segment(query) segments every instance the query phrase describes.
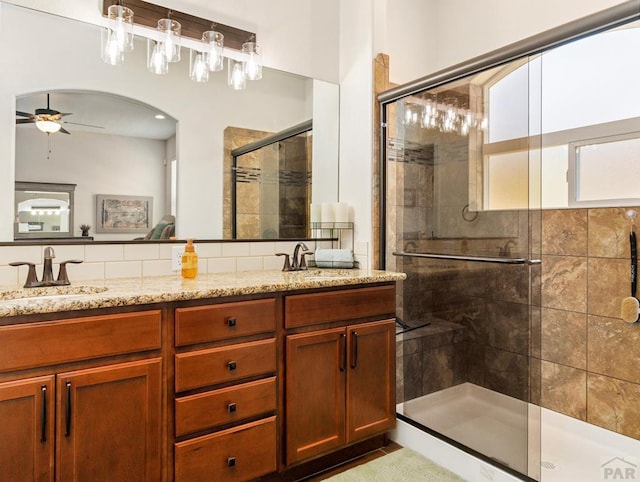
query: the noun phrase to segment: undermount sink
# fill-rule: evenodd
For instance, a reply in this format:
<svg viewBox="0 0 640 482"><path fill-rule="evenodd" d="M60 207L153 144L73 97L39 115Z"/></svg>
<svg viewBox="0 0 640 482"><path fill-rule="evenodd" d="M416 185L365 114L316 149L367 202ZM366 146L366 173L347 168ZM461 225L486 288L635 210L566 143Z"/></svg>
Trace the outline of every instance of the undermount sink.
<svg viewBox="0 0 640 482"><path fill-rule="evenodd" d="M25 288L13 290L0 291L0 301L7 301L21 299L41 300L42 299L57 299L82 296L89 294L93 294L105 292L108 288L104 287L80 285L76 286L67 285L69 286L55 286L31 288Z"/></svg>

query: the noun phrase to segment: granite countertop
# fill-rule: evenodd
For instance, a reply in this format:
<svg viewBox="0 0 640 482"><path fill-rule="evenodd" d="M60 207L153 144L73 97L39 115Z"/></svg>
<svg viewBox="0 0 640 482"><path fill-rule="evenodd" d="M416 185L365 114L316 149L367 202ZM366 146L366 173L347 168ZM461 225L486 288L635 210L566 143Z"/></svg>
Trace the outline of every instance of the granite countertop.
<svg viewBox="0 0 640 482"><path fill-rule="evenodd" d="M267 293L396 281L406 279L406 274L385 271L353 269L335 270L312 269L304 272L254 271L198 275L197 279L189 280L182 279L180 275L119 279L79 282L65 287L23 288L19 286L0 286L0 317L59 312L187 300Z"/></svg>

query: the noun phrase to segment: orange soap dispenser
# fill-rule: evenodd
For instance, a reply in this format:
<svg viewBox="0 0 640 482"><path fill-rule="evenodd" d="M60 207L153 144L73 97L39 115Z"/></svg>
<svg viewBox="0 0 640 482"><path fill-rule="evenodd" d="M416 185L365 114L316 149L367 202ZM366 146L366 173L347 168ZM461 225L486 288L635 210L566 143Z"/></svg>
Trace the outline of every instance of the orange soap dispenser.
<svg viewBox="0 0 640 482"><path fill-rule="evenodd" d="M181 261L182 268L181 269L182 277L186 279L192 279L197 276L198 266L198 256L195 251L193 243L193 239L187 239L187 242Z"/></svg>

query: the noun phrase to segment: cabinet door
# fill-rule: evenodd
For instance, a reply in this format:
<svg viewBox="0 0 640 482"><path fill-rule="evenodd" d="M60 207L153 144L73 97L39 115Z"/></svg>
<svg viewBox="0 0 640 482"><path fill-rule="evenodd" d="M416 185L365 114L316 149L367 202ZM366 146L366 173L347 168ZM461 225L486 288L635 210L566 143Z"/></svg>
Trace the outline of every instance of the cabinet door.
<svg viewBox="0 0 640 482"><path fill-rule="evenodd" d="M57 425L58 443L56 451L57 472L58 480L67 482L97 480L103 481L156 482L161 479L161 458L160 454L161 436L161 359L152 359L60 374L57 378Z"/></svg>
<svg viewBox="0 0 640 482"><path fill-rule="evenodd" d="M0 479L15 482L38 482L53 481L54 472L53 467L54 441L53 423L54 411L53 399L54 377L48 376L0 384L0 429L2 436L0 443Z"/></svg>
<svg viewBox="0 0 640 482"><path fill-rule="evenodd" d="M286 458L288 464L320 454L341 446L345 443L345 377L346 371L345 328L341 328L287 336L286 347L286 433L287 443Z"/></svg>
<svg viewBox="0 0 640 482"><path fill-rule="evenodd" d="M394 320L381 321L352 326L347 329L348 349L347 408L347 442L349 443L381 433L393 427L395 423L395 324Z"/></svg>

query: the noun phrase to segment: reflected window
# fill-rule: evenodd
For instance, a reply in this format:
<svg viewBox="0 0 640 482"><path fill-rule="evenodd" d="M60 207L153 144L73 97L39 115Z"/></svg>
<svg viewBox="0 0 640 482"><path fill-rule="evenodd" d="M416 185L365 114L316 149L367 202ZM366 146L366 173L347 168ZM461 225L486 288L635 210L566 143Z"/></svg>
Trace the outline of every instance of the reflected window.
<svg viewBox="0 0 640 482"><path fill-rule="evenodd" d="M73 228L73 207L75 184L24 182L15 182L15 210L14 239L33 238L47 238L68 237L72 236Z"/></svg>

